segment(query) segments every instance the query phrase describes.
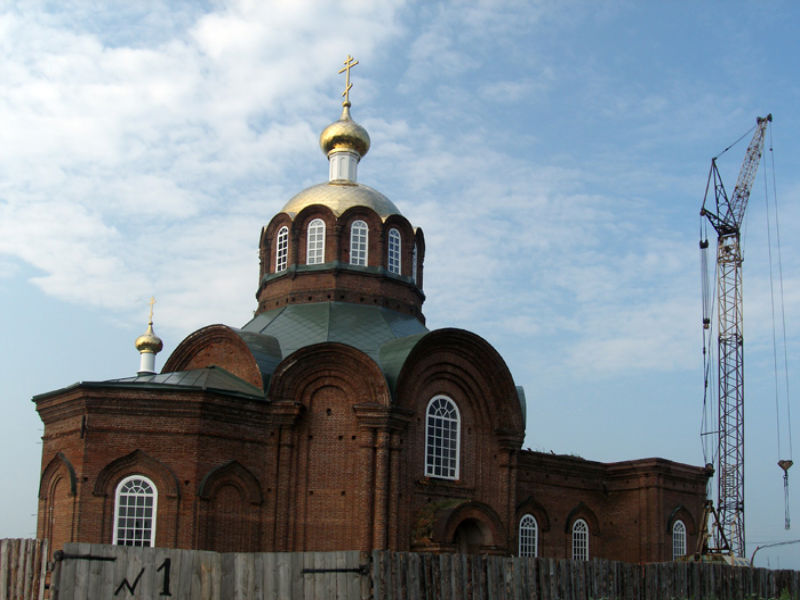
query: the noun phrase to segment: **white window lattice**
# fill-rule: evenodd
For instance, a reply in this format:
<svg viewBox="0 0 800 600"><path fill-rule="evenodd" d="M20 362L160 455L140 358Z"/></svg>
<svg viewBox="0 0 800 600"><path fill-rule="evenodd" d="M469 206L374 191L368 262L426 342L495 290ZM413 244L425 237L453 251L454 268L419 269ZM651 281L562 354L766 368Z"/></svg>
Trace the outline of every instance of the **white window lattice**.
<svg viewBox="0 0 800 600"><path fill-rule="evenodd" d="M401 274L401 237L399 231L393 228L389 230L388 241L388 272L396 274Z"/></svg>
<svg viewBox="0 0 800 600"><path fill-rule="evenodd" d="M674 522L672 529L672 554L673 560L686 554L686 529L685 524L680 519Z"/></svg>
<svg viewBox="0 0 800 600"><path fill-rule="evenodd" d="M418 280L418 245L415 243L413 247L412 260L412 281L416 284L418 283L417 278Z"/></svg>
<svg viewBox="0 0 800 600"><path fill-rule="evenodd" d="M426 415L426 455L425 476L456 480L459 475L459 458L460 418L456 404L449 398L445 396L436 396L429 403Z"/></svg>
<svg viewBox="0 0 800 600"><path fill-rule="evenodd" d="M307 230L307 257L306 264L311 265L324 263L325 229L325 223L320 219L314 219L309 224Z"/></svg>
<svg viewBox="0 0 800 600"><path fill-rule="evenodd" d="M589 560L589 528L587 523L582 518L575 521L572 530L572 560Z"/></svg>
<svg viewBox="0 0 800 600"><path fill-rule="evenodd" d="M123 479L117 487L115 506L115 525L112 543L116 545L154 547L155 537L157 499L157 490L153 482L144 476L136 475Z"/></svg>
<svg viewBox="0 0 800 600"><path fill-rule="evenodd" d="M538 557L538 525L536 520L531 514L526 514L521 518L519 526L519 549L518 553L520 557Z"/></svg>
<svg viewBox="0 0 800 600"><path fill-rule="evenodd" d="M288 238L289 236L288 227L284 226L278 231L276 246L276 255L275 272L280 272L287 269L288 261Z"/></svg>
<svg viewBox="0 0 800 600"><path fill-rule="evenodd" d="M364 221L358 220L352 223L351 227L350 250L350 264L365 266L367 265L368 233L368 226Z"/></svg>

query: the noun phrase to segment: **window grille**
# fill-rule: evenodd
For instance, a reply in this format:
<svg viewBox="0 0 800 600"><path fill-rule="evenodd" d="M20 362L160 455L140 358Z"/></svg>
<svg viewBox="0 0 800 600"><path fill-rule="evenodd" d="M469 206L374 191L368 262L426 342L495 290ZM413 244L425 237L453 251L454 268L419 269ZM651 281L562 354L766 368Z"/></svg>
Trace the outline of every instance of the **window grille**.
<svg viewBox="0 0 800 600"><path fill-rule="evenodd" d="M280 272L287 269L288 261L288 227L284 226L279 230L276 245L276 255L275 272Z"/></svg>
<svg viewBox="0 0 800 600"><path fill-rule="evenodd" d="M306 264L311 265L324 263L325 229L325 223L320 219L314 219L309 224L307 230L307 257Z"/></svg>
<svg viewBox="0 0 800 600"><path fill-rule="evenodd" d="M152 481L142 475L135 475L123 479L117 487L115 498L115 525L112 543L117 545L150 547L155 545L157 490Z"/></svg>
<svg viewBox="0 0 800 600"><path fill-rule="evenodd" d="M459 476L460 418L456 404L449 398L445 396L436 396L429 403L426 415L426 455L425 476L456 480Z"/></svg>
<svg viewBox="0 0 800 600"><path fill-rule="evenodd" d="M413 283L417 284L418 272L418 246L416 242L413 247L412 260L412 279Z"/></svg>
<svg viewBox="0 0 800 600"><path fill-rule="evenodd" d="M350 249L350 264L365 266L367 265L368 239L368 226L364 221L358 220L353 222L351 226Z"/></svg>
<svg viewBox="0 0 800 600"><path fill-rule="evenodd" d="M520 519L519 530L519 549L518 553L520 557L538 557L538 525L536 520L531 514L526 514Z"/></svg>
<svg viewBox="0 0 800 600"><path fill-rule="evenodd" d="M672 554L673 560L686 554L686 527L682 520L676 520L673 525L672 530Z"/></svg>
<svg viewBox="0 0 800 600"><path fill-rule="evenodd" d="M401 237L399 231L393 228L389 230L388 243L388 272L396 274L401 274Z"/></svg>
<svg viewBox="0 0 800 600"><path fill-rule="evenodd" d="M574 524L572 530L572 560L589 560L589 528L587 523L583 519L578 519Z"/></svg>

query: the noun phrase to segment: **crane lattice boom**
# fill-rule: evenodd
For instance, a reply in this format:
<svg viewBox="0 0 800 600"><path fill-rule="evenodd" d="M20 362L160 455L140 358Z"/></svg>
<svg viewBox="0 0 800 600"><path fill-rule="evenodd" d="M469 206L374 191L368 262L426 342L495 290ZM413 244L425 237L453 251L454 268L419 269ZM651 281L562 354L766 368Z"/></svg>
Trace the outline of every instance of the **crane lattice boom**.
<svg viewBox="0 0 800 600"><path fill-rule="evenodd" d="M716 542L720 548L726 539L730 549L736 556L744 556L745 548L744 521L744 401L742 311L742 254L740 244L740 231L750 193L763 150L765 129L772 116L758 118L755 132L747 150L732 197L728 198L716 165L716 158L712 159L708 185L701 215L705 215L718 234L717 255L718 388L718 407L719 425L718 429L717 508L718 524L721 534ZM714 185L716 211L712 212L706 205L712 179Z"/></svg>

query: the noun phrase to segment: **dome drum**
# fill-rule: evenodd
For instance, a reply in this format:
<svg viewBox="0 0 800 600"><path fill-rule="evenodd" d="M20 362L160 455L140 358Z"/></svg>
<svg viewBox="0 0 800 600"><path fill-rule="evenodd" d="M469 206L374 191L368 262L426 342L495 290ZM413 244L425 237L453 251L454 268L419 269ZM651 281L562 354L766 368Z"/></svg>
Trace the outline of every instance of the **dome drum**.
<svg viewBox="0 0 800 600"><path fill-rule="evenodd" d="M405 314L413 315L424 324L425 319L421 309L424 298L423 292L407 278L387 274L383 269L376 269L369 267L353 267L349 265L334 264L317 267L301 267L289 269L284 273L266 275L257 294L258 304L256 315L289 304L330 302L347 302L358 304L381 306Z"/></svg>

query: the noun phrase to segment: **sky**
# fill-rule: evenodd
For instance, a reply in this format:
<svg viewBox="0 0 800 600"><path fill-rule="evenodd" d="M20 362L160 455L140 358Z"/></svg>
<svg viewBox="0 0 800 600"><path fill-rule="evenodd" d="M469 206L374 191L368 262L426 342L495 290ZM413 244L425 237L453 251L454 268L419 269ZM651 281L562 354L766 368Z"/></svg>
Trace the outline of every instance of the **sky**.
<svg viewBox="0 0 800 600"><path fill-rule="evenodd" d="M759 545L800 539L800 481L790 469L790 507L798 525L784 531L784 494L778 458L790 458L789 443L800 408L792 409L800 347L800 185L800 90L799 5L793 2L513 1L470 2L375 1L45 1L0 3L0 310L4 347L0 353L4 493L0 497L0 537L35 537L42 426L31 397L72 384L134 375L140 360L132 342L146 329L150 296L155 296L155 332L165 341L157 369L186 334L212 323L243 326L256 309L259 231L297 191L327 180L328 166L317 144L320 131L339 116L344 77L336 74L349 53L360 62L352 71L352 116L369 131L373 146L359 165L359 181L387 195L426 238L424 311L428 328L461 327L481 335L497 348L528 397L526 447L608 462L655 456L702 466L703 374L699 253L700 212L711 158L748 131L760 114L775 116L747 211L744 230L745 434L747 556ZM775 369L769 271L776 270L775 214L779 228L783 294L788 372ZM756 565L800 569L800 544L758 550ZM750 134L718 160L723 179L732 191Z"/></svg>

